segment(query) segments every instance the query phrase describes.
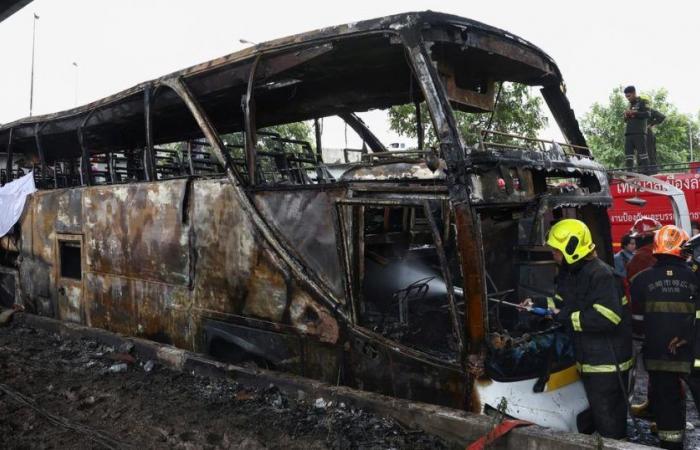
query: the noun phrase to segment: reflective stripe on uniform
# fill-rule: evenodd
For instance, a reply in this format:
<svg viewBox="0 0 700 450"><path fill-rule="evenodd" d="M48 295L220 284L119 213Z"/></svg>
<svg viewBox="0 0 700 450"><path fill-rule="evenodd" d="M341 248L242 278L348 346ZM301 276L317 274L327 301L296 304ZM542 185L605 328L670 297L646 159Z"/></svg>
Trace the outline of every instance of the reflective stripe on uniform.
<svg viewBox="0 0 700 450"><path fill-rule="evenodd" d="M633 314L632 317L633 320L638 321L644 321L644 316L639 314Z"/></svg>
<svg viewBox="0 0 700 450"><path fill-rule="evenodd" d="M571 318L572 324L574 331L578 331L578 332L582 331L582 329L580 321L580 311L576 311L572 313Z"/></svg>
<svg viewBox="0 0 700 450"><path fill-rule="evenodd" d="M695 318L698 319L700 319L700 310L697 310L695 314Z"/></svg>
<svg viewBox="0 0 700 450"><path fill-rule="evenodd" d="M674 361L664 360L644 359L644 363L646 370L651 371L679 372L689 372L691 369L691 362L687 361Z"/></svg>
<svg viewBox="0 0 700 450"><path fill-rule="evenodd" d="M556 294L552 297L546 297L548 309L556 309L557 307L557 302L563 302L563 299L560 295Z"/></svg>
<svg viewBox="0 0 700 450"><path fill-rule="evenodd" d="M547 302L547 307L551 310L556 309L556 305L554 299L555 298L549 297L546 298Z"/></svg>
<svg viewBox="0 0 700 450"><path fill-rule="evenodd" d="M621 304L624 306L628 304L629 303L628 299L626 295L623 295L622 299L621 297Z"/></svg>
<svg viewBox="0 0 700 450"><path fill-rule="evenodd" d="M678 443L683 442L684 430L662 430L658 429L658 436L661 441Z"/></svg>
<svg viewBox="0 0 700 450"><path fill-rule="evenodd" d="M616 372L618 366L620 371L625 371L630 369L634 364L634 358L629 360L622 363L617 366L614 364L603 364L599 365L583 364L577 363L577 367L580 372L585 373L607 373Z"/></svg>
<svg viewBox="0 0 700 450"><path fill-rule="evenodd" d="M645 304L645 312L650 313L684 313L688 314L697 313L695 310L695 305L688 302L679 302L657 301L647 301Z"/></svg>
<svg viewBox="0 0 700 450"><path fill-rule="evenodd" d="M593 304L593 308L599 313L616 325L620 323L622 319L615 312L608 308L602 305L598 304Z"/></svg>
<svg viewBox="0 0 700 450"><path fill-rule="evenodd" d="M700 368L700 359L695 359L694 362L694 367L696 368Z"/></svg>

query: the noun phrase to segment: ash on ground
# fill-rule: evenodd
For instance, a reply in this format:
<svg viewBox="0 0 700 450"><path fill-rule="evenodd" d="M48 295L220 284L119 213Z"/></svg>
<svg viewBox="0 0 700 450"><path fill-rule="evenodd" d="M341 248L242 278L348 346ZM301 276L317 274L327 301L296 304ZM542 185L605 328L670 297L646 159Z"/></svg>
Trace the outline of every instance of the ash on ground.
<svg viewBox="0 0 700 450"><path fill-rule="evenodd" d="M199 377L170 370L150 361L139 360L131 354L132 348L111 348L90 340L69 340L23 324L18 314L13 322L0 330L0 448L74 449L95 448L179 448L194 449L235 448L336 449L445 448L445 444L438 438L417 430L409 430L392 420L374 415L350 406L320 398L291 398L272 385L262 389L253 389L226 379Z"/></svg>
<svg viewBox="0 0 700 450"><path fill-rule="evenodd" d="M698 412L688 389L686 387L686 421L690 425L690 429L686 429L685 446L686 450L700 449L700 418ZM653 446L659 446L659 441L657 436L652 430L653 421L645 419L637 419L637 426L635 426L632 420L628 418L628 436L630 436L630 441L637 443ZM644 369L641 359L643 355L639 354L636 366L636 378L633 397L632 404L638 404L643 402L647 397L648 374ZM641 344L635 343L639 350Z"/></svg>

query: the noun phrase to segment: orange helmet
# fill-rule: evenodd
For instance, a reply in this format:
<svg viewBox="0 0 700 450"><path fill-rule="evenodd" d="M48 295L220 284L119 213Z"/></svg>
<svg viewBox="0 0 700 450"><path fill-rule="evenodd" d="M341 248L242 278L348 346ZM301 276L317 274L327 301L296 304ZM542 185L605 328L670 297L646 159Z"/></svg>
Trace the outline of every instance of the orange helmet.
<svg viewBox="0 0 700 450"><path fill-rule="evenodd" d="M662 228L661 224L658 220L648 217L644 216L636 220L630 230L630 237L637 238L647 236L652 236L654 232Z"/></svg>
<svg viewBox="0 0 700 450"><path fill-rule="evenodd" d="M662 254L670 255L683 258L682 247L689 239L688 233L674 225L667 225L660 228L656 233L654 237L654 241L653 254L657 255Z"/></svg>

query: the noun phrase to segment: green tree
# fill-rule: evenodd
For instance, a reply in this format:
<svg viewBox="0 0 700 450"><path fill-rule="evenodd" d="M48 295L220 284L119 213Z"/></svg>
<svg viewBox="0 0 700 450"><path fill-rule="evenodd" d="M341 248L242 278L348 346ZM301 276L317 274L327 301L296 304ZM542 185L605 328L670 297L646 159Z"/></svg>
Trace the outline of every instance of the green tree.
<svg viewBox="0 0 700 450"><path fill-rule="evenodd" d="M622 87L617 87L611 93L606 104L594 103L589 112L582 118L582 130L595 157L606 166L610 168L617 168L624 167L624 132L625 126L622 113L628 108L628 103L624 96ZM651 107L666 115L666 120L655 128L655 132L657 140L657 158L660 165L681 163L689 161L689 129L692 129L693 141L697 143L700 136L700 127L697 119L687 114L680 113L675 105L671 104L668 99L668 92L664 89L659 89L646 92L640 95L649 99Z"/></svg>
<svg viewBox="0 0 700 450"><path fill-rule="evenodd" d="M459 130L467 144L472 145L478 141L478 131L486 128L491 121L490 130L533 138L537 137L538 132L546 126L548 121L542 110L542 99L531 94L529 86L516 83L503 83L492 121L490 113L467 113L455 110L455 116ZM410 104L391 107L389 114L390 128L401 135L413 138L417 137L415 106ZM421 109L422 122L426 127L426 143L430 145L435 144L437 140L424 103ZM500 142L511 141L507 137L495 136L492 140Z"/></svg>
<svg viewBox="0 0 700 450"><path fill-rule="evenodd" d="M309 142L315 150L315 140L310 122L305 122L297 122L273 126L258 130L261 133L267 132L277 134L283 138ZM226 144L240 146L245 146L245 141L242 132L236 132L222 135L222 139ZM273 151L275 144L268 137L263 134L259 134L257 147L261 150ZM229 149L234 157L244 159L244 151L240 148Z"/></svg>
<svg viewBox="0 0 700 450"><path fill-rule="evenodd" d="M313 136L311 123L307 122L296 122L273 126L259 130L259 132L266 132L275 133L286 139L292 139L310 142L313 146ZM243 132L236 132L222 135L222 139L229 144L244 145ZM264 135L259 135L258 140L261 145L266 145L261 141L264 141Z"/></svg>

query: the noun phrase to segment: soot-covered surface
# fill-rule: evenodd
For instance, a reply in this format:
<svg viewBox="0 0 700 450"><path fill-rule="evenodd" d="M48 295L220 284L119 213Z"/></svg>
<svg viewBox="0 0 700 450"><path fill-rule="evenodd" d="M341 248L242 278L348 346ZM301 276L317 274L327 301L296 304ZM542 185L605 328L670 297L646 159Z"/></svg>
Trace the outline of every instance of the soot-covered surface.
<svg viewBox="0 0 700 450"><path fill-rule="evenodd" d="M395 422L343 404L335 404L319 398L289 398L272 385L264 389L252 389L230 380L202 378L170 370L152 362L134 359L128 347L115 349L90 340L70 340L24 325L19 313L10 325L0 329L0 448L63 448L73 449L96 448L239 448L250 449L273 448L334 449L445 448L443 441L419 431L405 429Z"/></svg>

